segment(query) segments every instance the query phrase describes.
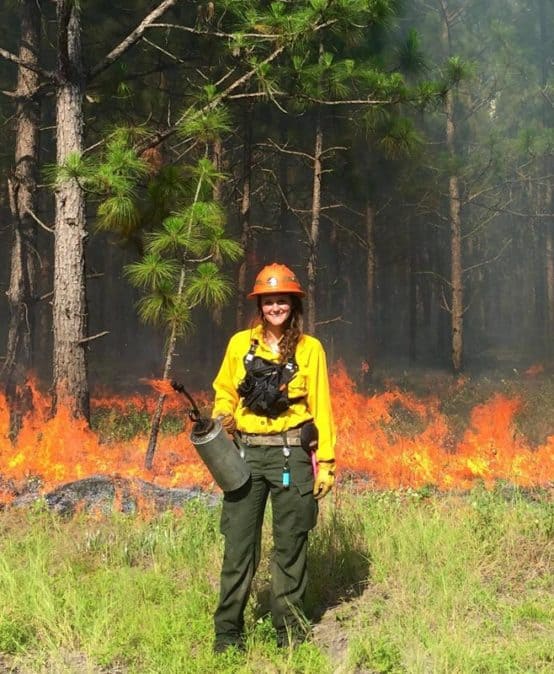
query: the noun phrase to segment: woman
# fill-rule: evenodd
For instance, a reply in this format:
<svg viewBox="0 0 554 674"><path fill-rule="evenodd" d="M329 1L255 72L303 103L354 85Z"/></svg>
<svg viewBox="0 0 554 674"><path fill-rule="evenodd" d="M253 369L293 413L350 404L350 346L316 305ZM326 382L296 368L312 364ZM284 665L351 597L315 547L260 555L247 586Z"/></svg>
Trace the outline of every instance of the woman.
<svg viewBox="0 0 554 674"><path fill-rule="evenodd" d="M225 550L221 576L220 599L215 615L215 652L222 652L229 647L243 645L244 613L253 577L260 559L262 525L267 498L271 497L273 520L273 541L271 611L279 645L286 646L306 633L301 624L304 594L307 582L307 549L308 533L316 524L318 509L317 501L328 493L334 482L334 454L335 434L331 408L325 353L319 340L302 333L302 290L293 272L285 266L275 263L262 268L248 297L257 301L259 319L253 328L236 333L230 340L219 372L214 382L215 396L213 416L220 418L225 429L236 436L251 471L251 477L242 488L224 495L221 530L225 537Z"/></svg>

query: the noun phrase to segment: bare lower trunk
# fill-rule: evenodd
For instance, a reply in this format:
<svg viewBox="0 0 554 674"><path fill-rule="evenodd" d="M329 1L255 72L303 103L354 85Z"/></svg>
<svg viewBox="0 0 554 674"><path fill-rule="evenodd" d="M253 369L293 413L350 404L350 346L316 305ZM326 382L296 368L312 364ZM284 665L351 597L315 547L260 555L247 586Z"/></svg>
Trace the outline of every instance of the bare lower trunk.
<svg viewBox="0 0 554 674"><path fill-rule="evenodd" d="M416 239L413 225L409 229L409 246L407 275L409 324L408 333L409 340L408 349L409 360L414 363L417 359L417 334L418 322L419 296L418 292L416 271L417 267L417 254Z"/></svg>
<svg viewBox="0 0 554 674"><path fill-rule="evenodd" d="M239 268L237 286L237 293L238 297L237 301L236 324L238 329L244 328L245 320L245 298L247 291L246 283L247 281L248 254L252 241L252 233L250 221L251 195L252 127L252 116L249 109L245 116L245 135L243 157L243 167L242 196L240 209L241 231L240 242L244 252L244 256Z"/></svg>
<svg viewBox="0 0 554 674"><path fill-rule="evenodd" d="M546 289L547 299L546 354L550 360L554 355L554 223L550 217L546 222L545 228L546 248ZM538 7L539 28L540 80L542 91L546 91L549 79L548 75L551 62L551 55L548 49L549 39L551 31L547 18L547 0L540 0ZM547 154L541 163L542 174L545 178L543 189L539 188L538 206L541 213L552 213L553 202L552 198L553 194L551 177L552 173L552 161L551 156ZM543 125L547 130L552 128L552 109L546 96L542 102L542 119Z"/></svg>
<svg viewBox="0 0 554 674"><path fill-rule="evenodd" d="M450 175L449 180L449 207L451 238L451 303L450 307L451 317L451 353L453 370L456 374L461 371L463 363L463 283L462 260L462 235L461 210L459 184L457 175ZM453 117L454 111L453 93L449 91L446 98L447 128L447 145L451 158L454 154L455 125Z"/></svg>
<svg viewBox="0 0 554 674"><path fill-rule="evenodd" d="M221 138L217 138L213 143L212 154L212 161L217 172L221 173L223 166L223 144ZM211 315L214 325L218 328L217 333L220 333L223 322L223 311L222 306L217 306L212 309ZM214 202L221 203L223 198L223 179L217 179L214 184L212 193ZM214 258L214 262L221 267L223 260Z"/></svg>
<svg viewBox="0 0 554 674"><path fill-rule="evenodd" d="M156 450L159 433L161 425L164 403L166 398L166 394L160 394L151 422L151 427L148 445L145 457L145 466L148 470L152 469L154 456ZM173 325L168 341L163 370L162 379L168 379L171 371L174 353L177 337L177 332L176 325ZM179 281L178 296L182 295L185 280L186 270L185 262L183 262Z"/></svg>
<svg viewBox="0 0 554 674"><path fill-rule="evenodd" d="M374 347L374 338L375 330L374 326L375 312L375 294L376 260L375 225L375 211L372 204L368 201L365 210L365 223L367 248L366 259L366 310L365 331L366 341L365 352L367 361L369 366L373 367Z"/></svg>
<svg viewBox="0 0 554 674"><path fill-rule="evenodd" d="M287 249L288 251L287 231L290 217L289 206L290 177L289 173L290 169L289 156L286 152L280 152L278 159L278 173L280 197L278 224L277 259L286 259ZM280 116L279 125L280 142L283 147L287 145L288 139L288 121L284 116Z"/></svg>
<svg viewBox="0 0 554 674"><path fill-rule="evenodd" d="M449 198L451 237L451 309L452 364L455 374L461 371L463 363L463 289L462 254L462 229L460 199L459 182L456 174L449 177Z"/></svg>
<svg viewBox="0 0 554 674"><path fill-rule="evenodd" d="M54 337L53 374L54 410L62 404L67 406L75 417L89 418L89 392L87 374L86 346L87 320L85 277L85 256L86 224L84 191L76 177L64 177L58 183L55 193L56 214L55 221L53 326ZM57 164L62 167L70 159L80 157L83 144L83 114L82 110L83 84L79 10L77 4L68 0L60 0L57 5L58 25L58 47L59 69L62 81L57 90Z"/></svg>
<svg viewBox="0 0 554 674"><path fill-rule="evenodd" d="M547 324L546 335L547 353L549 357L553 357L554 349L552 342L554 335L554 226L552 222L547 222L545 229L545 245L546 267L546 283L547 305ZM547 212L551 208L552 198L552 190L549 184L546 189L543 207L543 212Z"/></svg>
<svg viewBox="0 0 554 674"><path fill-rule="evenodd" d="M458 175L452 173L449 177L449 213L451 236L451 274L450 278L451 292L450 310L451 314L451 360L454 373L459 373L463 365L463 301L464 295L462 257L462 226L460 192ZM454 91L450 89L446 94L445 102L446 124L446 145L448 154L451 160L454 160L456 153L456 136L457 132L455 120ZM442 38L448 54L451 55L450 24L452 18L445 1L441 0L443 19L443 33Z"/></svg>
<svg viewBox="0 0 554 674"><path fill-rule="evenodd" d="M315 335L316 313L315 303L317 280L318 252L320 226L321 208L322 151L323 147L323 131L321 121L321 114L319 110L317 116L315 142L314 153L311 222L309 230L308 245L307 275L308 279L307 292L307 332Z"/></svg>
<svg viewBox="0 0 554 674"><path fill-rule="evenodd" d="M13 440L18 434L22 417L31 401L30 391L23 385L32 365L33 306L36 280L36 226L31 214L37 211L36 178L38 159L40 108L34 95L40 79L35 72L20 66L18 70L15 143L15 167L8 183L12 230L12 240L10 260L10 283L6 293L10 310L5 360L0 374L5 386L10 408L10 436ZM35 0L24 0L21 4L21 32L19 58L31 64L38 65L40 37L40 12Z"/></svg>

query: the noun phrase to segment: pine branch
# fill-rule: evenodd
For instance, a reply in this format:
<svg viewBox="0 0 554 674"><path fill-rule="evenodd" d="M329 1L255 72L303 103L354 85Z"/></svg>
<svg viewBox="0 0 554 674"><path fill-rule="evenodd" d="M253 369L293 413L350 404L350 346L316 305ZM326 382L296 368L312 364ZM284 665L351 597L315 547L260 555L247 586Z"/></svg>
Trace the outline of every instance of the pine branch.
<svg viewBox="0 0 554 674"><path fill-rule="evenodd" d="M260 142L260 146L267 146L272 147L282 153L301 157L311 162L315 161L314 160L314 156L304 152L300 151L288 150L285 146L281 146L272 139L268 139L269 142L265 144Z"/></svg>
<svg viewBox="0 0 554 674"><path fill-rule="evenodd" d="M37 66L37 65L20 58L16 55L0 47L0 56L7 60L15 63L34 72L35 72L51 82L59 82L59 78L56 72L46 70ZM13 96L17 96L17 92L13 92L1 91L6 95Z"/></svg>
<svg viewBox="0 0 554 674"><path fill-rule="evenodd" d="M508 246L513 242L511 238L504 242L504 244L498 253L494 256L487 259L483 260L468 267L463 269L462 272L465 276L469 272L480 267L484 266L496 261L501 257Z"/></svg>
<svg viewBox="0 0 554 674"><path fill-rule="evenodd" d="M106 69L134 45L142 36L144 32L154 21L171 7L176 4L177 0L164 0L149 14L143 20L129 35L95 66L89 72L87 76L87 80L91 80Z"/></svg>
<svg viewBox="0 0 554 674"><path fill-rule="evenodd" d="M187 63L185 60L181 59L165 49L153 42L143 36L142 35L141 40L150 46L177 62L183 64Z"/></svg>
<svg viewBox="0 0 554 674"><path fill-rule="evenodd" d="M136 149L138 154L145 150L158 145L176 133L177 129L187 117L193 116L198 116L216 107L222 102L228 98L233 91L245 84L256 75L259 70L273 61L286 50L288 45L284 44L274 49L273 52L253 68L240 77L210 101L199 109L190 108L185 111L173 126L154 135L148 142L140 144ZM318 32L336 23L336 20L331 20L315 26L314 25L313 32Z"/></svg>
<svg viewBox="0 0 554 674"><path fill-rule="evenodd" d="M201 36L219 37L233 40L237 38L236 34L210 30L204 30L176 24L160 23L152 23L147 27L158 28L171 28L182 31ZM265 40L273 40L284 37L280 34L244 33L240 33L240 38L249 38Z"/></svg>
<svg viewBox="0 0 554 674"><path fill-rule="evenodd" d="M392 99L383 100L377 99L358 99L336 100L329 100L321 99L309 96L305 96L304 98L309 101L321 105L333 106L344 105L376 105L383 104L390 105L399 101Z"/></svg>

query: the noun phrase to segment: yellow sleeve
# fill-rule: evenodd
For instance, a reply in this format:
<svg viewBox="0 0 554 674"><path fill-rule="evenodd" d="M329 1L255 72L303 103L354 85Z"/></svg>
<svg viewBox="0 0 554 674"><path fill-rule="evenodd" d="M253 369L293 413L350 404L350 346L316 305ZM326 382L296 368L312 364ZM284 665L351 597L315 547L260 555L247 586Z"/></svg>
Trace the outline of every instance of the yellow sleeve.
<svg viewBox="0 0 554 674"><path fill-rule="evenodd" d="M220 415L234 414L239 401L239 395L234 385L235 375L237 364L237 354L233 346L233 338L231 338L228 345L221 365L218 373L213 383L213 387L215 392L215 397L212 415L214 418Z"/></svg>
<svg viewBox="0 0 554 674"><path fill-rule="evenodd" d="M334 450L336 439L336 434L331 403L326 357L322 345L317 341L315 351L310 357L308 371L308 387L307 402L309 410L319 431L319 440L316 458L320 461L331 460L335 458Z"/></svg>

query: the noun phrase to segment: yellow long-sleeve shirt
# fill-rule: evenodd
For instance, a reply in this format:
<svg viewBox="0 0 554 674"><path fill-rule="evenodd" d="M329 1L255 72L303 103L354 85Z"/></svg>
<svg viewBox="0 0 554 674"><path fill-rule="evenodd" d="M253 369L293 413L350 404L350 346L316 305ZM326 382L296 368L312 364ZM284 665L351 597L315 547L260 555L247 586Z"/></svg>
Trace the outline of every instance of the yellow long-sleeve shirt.
<svg viewBox="0 0 554 674"><path fill-rule="evenodd" d="M250 329L241 331L232 336L228 344L222 364L213 384L215 395L213 416L232 414L235 418L238 430L248 433L261 434L279 433L313 418L319 432L319 444L316 456L319 461L334 459L334 449L336 437L331 405L325 352L319 340L311 336L303 335L298 343L295 355L298 369L288 385L288 396L292 399L300 398L277 418L273 419L255 414L243 405L237 390L246 373L244 363L244 357L248 352L253 340L259 341L255 355L274 361L278 360L278 354L273 353L264 340L261 325Z"/></svg>

